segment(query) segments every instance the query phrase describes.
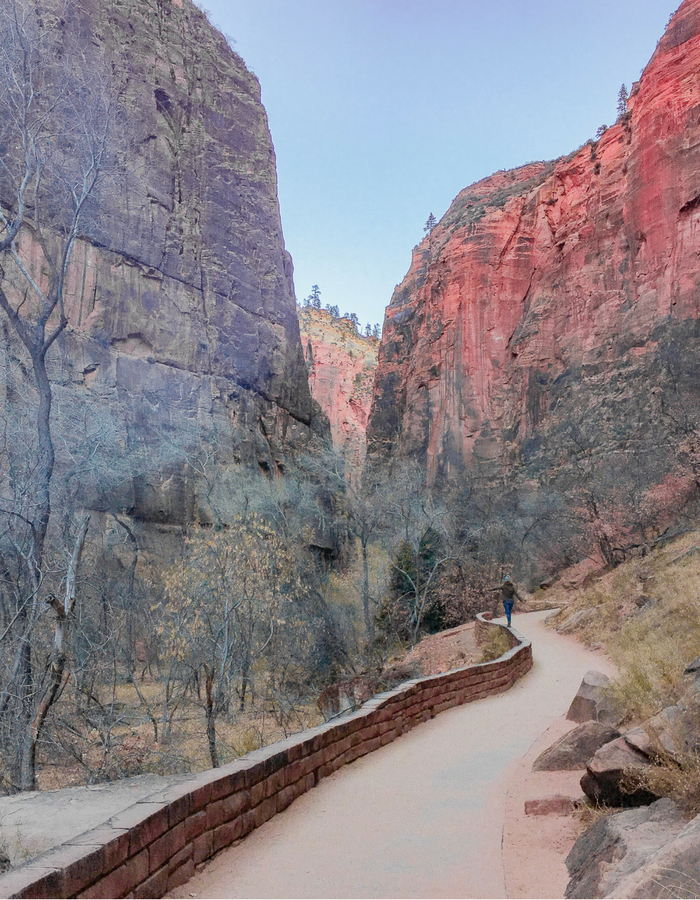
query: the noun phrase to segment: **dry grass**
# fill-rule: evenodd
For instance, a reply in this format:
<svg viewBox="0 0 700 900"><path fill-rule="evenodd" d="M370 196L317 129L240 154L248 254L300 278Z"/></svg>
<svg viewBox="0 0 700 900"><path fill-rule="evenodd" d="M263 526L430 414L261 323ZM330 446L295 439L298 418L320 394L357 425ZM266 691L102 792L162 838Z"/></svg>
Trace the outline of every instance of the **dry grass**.
<svg viewBox="0 0 700 900"><path fill-rule="evenodd" d="M121 723L111 729L109 745L105 745L104 736L94 732L83 732L83 739L74 743L82 759L82 764L56 744L48 743L41 755L37 781L40 790L51 790L98 781L112 780L144 773L163 775L203 771L210 768L205 715L201 705L188 700L179 707L173 719L171 729L164 740L161 716L161 701L163 685L148 675L138 686L159 726L159 734L156 742L153 726L133 687L129 684L118 684L114 693ZM320 724L323 720L313 701L296 703L284 722L280 722L279 713L261 696L242 713L233 708L230 714L219 718L216 725L217 743L221 765L229 762L249 752L283 739L292 733Z"/></svg>
<svg viewBox="0 0 700 900"><path fill-rule="evenodd" d="M579 824L581 833L596 824L600 819L605 818L620 812L624 811L622 808L612 807L605 804L593 804L589 802L583 803L574 809L573 815Z"/></svg>
<svg viewBox="0 0 700 900"><path fill-rule="evenodd" d="M487 641L482 646L481 658L479 661L483 663L492 661L497 659L511 649L511 644L506 632L500 628L492 633Z"/></svg>
<svg viewBox="0 0 700 900"><path fill-rule="evenodd" d="M672 757L667 754L658 760L656 765L635 776L641 785L659 796L667 797L675 801L688 816L697 816L700 812L700 753L677 753Z"/></svg>
<svg viewBox="0 0 700 900"><path fill-rule="evenodd" d="M631 560L575 592L556 587L542 594L549 602L562 604L564 608L554 621L555 626L579 611L590 611L589 617L572 629L587 645L605 650L619 669L620 675L612 689L629 722L642 721L677 700L683 689L682 676L686 664L700 653L700 558L700 532L696 531L682 536L644 558Z"/></svg>

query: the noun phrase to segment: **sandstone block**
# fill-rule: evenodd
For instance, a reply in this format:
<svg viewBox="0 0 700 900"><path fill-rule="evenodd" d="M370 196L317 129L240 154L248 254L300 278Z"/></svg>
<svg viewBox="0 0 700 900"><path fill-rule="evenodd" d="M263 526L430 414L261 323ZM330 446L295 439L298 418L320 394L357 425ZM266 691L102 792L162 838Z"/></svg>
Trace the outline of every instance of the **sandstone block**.
<svg viewBox="0 0 700 900"><path fill-rule="evenodd" d="M533 771L555 771L585 769L587 763L601 747L620 737L620 732L601 723L590 721L581 724L558 740L535 760L533 767Z"/></svg>
<svg viewBox="0 0 700 900"><path fill-rule="evenodd" d="M206 825L207 817L206 810L200 810L200 811L190 816L185 820L186 836L188 842L193 840L201 835L206 829Z"/></svg>
<svg viewBox="0 0 700 900"><path fill-rule="evenodd" d="M195 875L195 864L193 860L189 860L173 872L168 875L167 890L169 892L186 883Z"/></svg>
<svg viewBox="0 0 700 900"><path fill-rule="evenodd" d="M646 788L633 788L629 783L635 773L642 773L649 765L649 759L628 745L623 738L618 738L600 748L589 762L584 775L581 780L581 787L584 792L593 802L616 807L649 804L658 798Z"/></svg>
<svg viewBox="0 0 700 900"><path fill-rule="evenodd" d="M65 895L63 874L62 870L37 865L30 862L6 873L0 877L0 893L5 897L41 898L52 897L60 897Z"/></svg>
<svg viewBox="0 0 700 900"><path fill-rule="evenodd" d="M151 803L146 801L136 803L110 819L110 823L113 827L129 829L129 856L134 856L145 847L163 834L169 828L167 804Z"/></svg>
<svg viewBox="0 0 700 900"><path fill-rule="evenodd" d="M209 804L206 808L206 830L211 830L222 824L225 820L226 816L226 812L224 800L221 799Z"/></svg>
<svg viewBox="0 0 700 900"><path fill-rule="evenodd" d="M239 790L238 792L224 799L224 806L226 819L229 820L237 817L251 808L252 804L252 798L248 791Z"/></svg>
<svg viewBox="0 0 700 900"><path fill-rule="evenodd" d="M211 781L203 778L201 782L192 788L190 796L190 813L195 813L206 808L206 807L212 800L212 786Z"/></svg>
<svg viewBox="0 0 700 900"><path fill-rule="evenodd" d="M187 842L186 828L184 822L180 822L179 824L154 841L148 848L149 856L149 872L152 873L161 868L168 860L179 852L184 847Z"/></svg>
<svg viewBox="0 0 700 900"><path fill-rule="evenodd" d="M281 790L277 796L277 811L279 812L285 809L299 796L306 791L306 781L303 779L294 784L286 787ZM320 768L325 774L330 774L335 770L331 765Z"/></svg>
<svg viewBox="0 0 700 900"><path fill-rule="evenodd" d="M621 721L621 716L609 694L610 679L602 673L591 670L585 675L567 714L567 719L580 723L592 720L614 727Z"/></svg>
<svg viewBox="0 0 700 900"><path fill-rule="evenodd" d="M62 872L62 891L67 896L76 895L98 880L106 872L104 863L105 859L104 847L100 845L96 846L64 844L50 851L42 857L41 864L48 866Z"/></svg>
<svg viewBox="0 0 700 900"><path fill-rule="evenodd" d="M168 889L168 865L155 872L133 890L133 898L143 898L143 900L150 900L150 898L158 898L164 896Z"/></svg>
<svg viewBox="0 0 700 900"><path fill-rule="evenodd" d="M216 853L231 844L242 836L242 819L241 818L224 823L213 830L213 852Z"/></svg>
<svg viewBox="0 0 700 900"><path fill-rule="evenodd" d="M241 815L241 837L244 837L257 827L257 818L255 810L251 810ZM271 801L264 801L268 803Z"/></svg>
<svg viewBox="0 0 700 900"><path fill-rule="evenodd" d="M189 842L182 849L168 860L167 869L169 874L173 872L182 865L189 859L194 859L194 842Z"/></svg>
<svg viewBox="0 0 700 900"><path fill-rule="evenodd" d="M211 857L214 853L213 846L213 832L207 831L196 838L193 843L194 847L193 858L195 864L198 864Z"/></svg>
<svg viewBox="0 0 700 900"><path fill-rule="evenodd" d="M223 776L211 781L211 800L215 801L244 789L246 785L246 766L243 760L230 764L229 768L235 766L234 770L228 772Z"/></svg>
<svg viewBox="0 0 700 900"><path fill-rule="evenodd" d="M85 890L80 896L87 898L101 898L108 900L126 895L149 877L149 870L148 849L146 849L131 858L107 875Z"/></svg>
<svg viewBox="0 0 700 900"><path fill-rule="evenodd" d="M170 829L188 817L190 811L191 795L189 790L178 797L165 800L168 804L168 822Z"/></svg>
<svg viewBox="0 0 700 900"><path fill-rule="evenodd" d="M263 824L275 815L277 811L277 801L275 796L264 801L253 810L254 824L256 828Z"/></svg>
<svg viewBox="0 0 700 900"><path fill-rule="evenodd" d="M263 800L270 796L270 781L272 778L276 782L275 776L271 776L253 786L250 790L250 806L253 808L260 804ZM294 765L299 765L299 770L301 774L305 774L309 767L309 758Z"/></svg>

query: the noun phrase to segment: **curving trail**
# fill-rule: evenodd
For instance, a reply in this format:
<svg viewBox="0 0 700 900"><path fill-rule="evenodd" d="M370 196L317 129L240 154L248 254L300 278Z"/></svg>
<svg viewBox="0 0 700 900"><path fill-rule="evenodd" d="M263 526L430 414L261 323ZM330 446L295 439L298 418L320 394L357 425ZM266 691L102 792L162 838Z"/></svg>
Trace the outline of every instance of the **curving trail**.
<svg viewBox="0 0 700 900"><path fill-rule="evenodd" d="M592 668L613 672L604 657L587 650L573 638L560 636L543 625L548 612L514 616L514 627L533 642L534 668L508 692L447 711L383 748L338 771L255 832L211 861L203 872L170 896L224 898L336 898L428 897L497 898L506 896L501 850L507 783L526 751L554 720L566 712L585 672Z"/></svg>

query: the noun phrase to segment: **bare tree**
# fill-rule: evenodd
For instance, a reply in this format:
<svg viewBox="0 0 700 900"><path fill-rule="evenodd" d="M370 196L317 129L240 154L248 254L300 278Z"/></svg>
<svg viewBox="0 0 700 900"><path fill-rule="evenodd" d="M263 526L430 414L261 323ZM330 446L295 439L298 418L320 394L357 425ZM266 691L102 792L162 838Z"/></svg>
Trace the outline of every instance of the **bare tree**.
<svg viewBox="0 0 700 900"><path fill-rule="evenodd" d="M13 508L3 510L12 521L6 528L15 558L10 577L19 593L16 617L4 637L15 636L15 657L0 705L0 713L7 713L9 696L17 697L24 735L19 787L33 790L36 739L59 690L52 675L49 689L39 690L32 657L32 633L41 615L39 596L47 575L46 544L52 509L51 490L55 461L52 421L53 390L47 363L48 354L68 325L64 299L65 283L75 243L89 231L91 206L115 159L115 128L121 93L94 48L71 41L61 28L61 3L56 0L6 0L0 7L0 264L0 306L10 330L29 356L36 398L36 417L26 481L14 494ZM50 669L62 671L66 651L57 649ZM80 552L65 577L74 584Z"/></svg>
<svg viewBox="0 0 700 900"><path fill-rule="evenodd" d="M196 530L189 539L183 561L164 576L167 599L161 631L169 656L180 664L182 678L195 684L205 715L208 754L213 768L219 765L216 726L217 719L230 708L235 682L238 681L239 705L244 705L246 692L251 688L250 678L253 664L272 644L278 631L293 615L292 605L299 602L305 592L293 554L259 517L251 516L246 523L240 521L223 530Z"/></svg>

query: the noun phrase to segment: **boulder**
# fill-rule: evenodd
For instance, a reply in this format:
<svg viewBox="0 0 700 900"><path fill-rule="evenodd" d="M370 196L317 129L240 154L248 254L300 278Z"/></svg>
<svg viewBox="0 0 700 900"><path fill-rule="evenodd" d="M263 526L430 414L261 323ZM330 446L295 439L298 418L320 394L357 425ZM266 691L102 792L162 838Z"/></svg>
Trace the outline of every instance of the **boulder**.
<svg viewBox="0 0 700 900"><path fill-rule="evenodd" d="M677 704L667 707L641 725L626 732L624 738L629 745L652 759L669 755L675 758L686 753L697 753L700 749L700 695L697 684L693 683Z"/></svg>
<svg viewBox="0 0 700 900"><path fill-rule="evenodd" d="M695 707L690 709L677 705L668 707L641 725L626 732L624 738L628 745L652 759L667 755L674 756L689 752L694 752L698 749L700 741L700 711Z"/></svg>
<svg viewBox="0 0 700 900"><path fill-rule="evenodd" d="M649 758L638 750L629 745L623 738L618 738L600 748L589 762L580 783L585 795L596 804L617 807L649 804L659 798L647 789L640 787L636 789L630 787L629 782L635 773L641 773L650 766Z"/></svg>
<svg viewBox="0 0 700 900"><path fill-rule="evenodd" d="M650 847L640 860L640 866L628 867L615 865L608 876L612 883L612 890L604 896L647 898L694 898L700 896L700 815L675 834L671 833L661 847L655 851ZM658 831L658 838L665 834L661 827Z"/></svg>
<svg viewBox="0 0 700 900"><path fill-rule="evenodd" d="M562 621L557 627L557 632L561 634L565 634L573 632L579 626L585 625L595 617L595 610L589 609L583 609L573 613Z"/></svg>
<svg viewBox="0 0 700 900"><path fill-rule="evenodd" d="M662 847L668 844L683 828L683 817L677 805L668 799L662 799L643 809L632 810L601 818L580 836L566 859L570 880L565 894L566 898L579 898L602 897L614 895L631 897L648 896L635 892L619 893L616 889Z"/></svg>
<svg viewBox="0 0 700 900"><path fill-rule="evenodd" d="M610 679L602 673L591 670L584 677L567 714L567 719L580 723L593 720L614 727L622 720L622 715L610 695Z"/></svg>
<svg viewBox="0 0 700 900"><path fill-rule="evenodd" d="M533 771L555 771L585 769L587 763L602 746L620 737L620 732L604 724L592 720L581 724L566 734L540 755L533 764Z"/></svg>

